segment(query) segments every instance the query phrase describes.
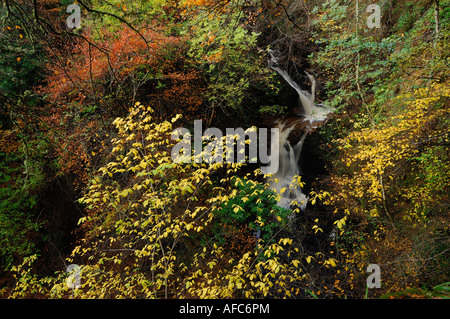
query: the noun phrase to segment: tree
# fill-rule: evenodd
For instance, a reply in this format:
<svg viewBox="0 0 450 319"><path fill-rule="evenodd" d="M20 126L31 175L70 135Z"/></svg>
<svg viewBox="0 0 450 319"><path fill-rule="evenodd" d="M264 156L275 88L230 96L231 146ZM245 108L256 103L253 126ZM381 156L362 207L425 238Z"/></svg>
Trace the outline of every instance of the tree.
<svg viewBox="0 0 450 319"><path fill-rule="evenodd" d="M435 285L437 281L446 280L439 276L428 276L431 272L442 273L446 263L441 257L448 245L447 227L442 225L443 207L448 204L446 180L444 176L448 170L448 156L442 152L448 142L448 112L444 107L448 99L448 73L446 68L439 67L449 53L442 45L442 38L433 44L432 37L423 42L418 40L424 34L433 34L433 8L413 8L423 11L424 17L406 28L402 24L411 13L403 12L395 28L401 34L384 35L368 30L359 29L359 37L353 36L351 26L340 13L338 2L330 2L322 9L335 9L323 11L316 9L319 25L323 26L318 42L325 46L319 53L312 56L317 64L327 72L328 102L341 107L341 113L327 130L334 130L329 146L332 154L333 173L327 180L331 184L330 196L325 202L332 206L337 217L336 225L338 232L336 241L344 268L354 288L358 282L364 284L365 276L364 271L367 264L376 262L383 270L382 288L375 295L417 287L420 282ZM441 36L446 37L448 26L441 29ZM431 268L426 260L434 260L435 264ZM355 76L358 69L358 82Z"/></svg>
<svg viewBox="0 0 450 319"><path fill-rule="evenodd" d="M87 207L88 214L79 220L87 233L81 244L74 248L68 262L82 264L83 283L81 289L75 292L75 296L95 298L140 297L157 298L184 297L220 298L231 297L290 296L293 288L302 280L299 249L291 246L294 240L281 236L281 231L288 221L276 204L276 196L257 182L232 176L238 172L242 164L175 164L170 157L170 148L175 144L170 139L172 126L181 116L176 116L170 121L155 123L151 115L154 110L137 103L126 118L117 118L114 123L118 130L118 136L113 142L110 161L97 172L90 182L89 190L80 201ZM224 235L213 226L216 222L232 225L231 231L241 231L251 236L258 226L261 230L261 239L255 240L243 250L237 250L232 259L225 249L229 244L215 240ZM44 293L60 298L68 292L60 280L45 278L35 284L45 286ZM24 285L13 293L24 297L33 286ZM244 199L239 200L239 187L245 187L247 204L240 206ZM244 214L245 218L240 220L239 214ZM49 280L54 286L48 286ZM234 211L229 210L231 204Z"/></svg>

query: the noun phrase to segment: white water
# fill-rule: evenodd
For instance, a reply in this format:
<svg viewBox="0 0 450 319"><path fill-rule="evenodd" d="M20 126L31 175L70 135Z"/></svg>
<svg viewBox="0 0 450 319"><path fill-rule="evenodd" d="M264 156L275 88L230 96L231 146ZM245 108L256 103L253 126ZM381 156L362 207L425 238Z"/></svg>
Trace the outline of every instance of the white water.
<svg viewBox="0 0 450 319"><path fill-rule="evenodd" d="M275 134L274 138L278 138L279 142L279 164L278 171L269 178L268 181L269 186L280 195L280 199L277 205L288 209L291 208L291 202L296 201L297 206L304 210L306 207L308 199L306 195L302 193L302 190L299 184L295 181L293 182L294 176L298 176L300 173L298 164L300 157L303 144L307 134L306 132L296 145L292 146L288 140L288 136L294 127L287 127L282 123L278 123L279 134Z"/></svg>
<svg viewBox="0 0 450 319"><path fill-rule="evenodd" d="M272 50L269 50L270 57L269 62L269 66L283 77L283 78L289 85L295 89L298 94L300 103L303 107L304 113L304 120L311 122L309 123L326 120L328 114L334 111L334 109L330 107L320 107L315 105L315 96L316 82L314 77L305 71L305 72L312 84L311 89L311 93L301 89L299 85L295 82L287 72L283 70L278 67L278 58L275 57Z"/></svg>
<svg viewBox="0 0 450 319"><path fill-rule="evenodd" d="M269 186L281 196L278 205L285 208L292 208L293 201L296 201L296 206L303 210L305 209L309 198L302 192L302 188L297 181L293 181L294 176L300 175L300 170L298 165L304 141L308 132L306 131L297 144L292 147L288 139L290 133L293 129L295 125L295 121L289 128L283 123L277 121L277 126L279 130L279 134L273 137L279 140L279 167L277 172L268 179ZM290 76L287 72L278 67L278 59L273 55L273 51L269 50L270 57L269 66L283 77L286 82L295 89L299 97L299 101L303 107L304 112L303 119L311 123L324 121L329 113L333 112L334 109L330 107L320 107L315 105L315 96L316 82L313 76L305 72L311 82L311 93L303 90L300 87Z"/></svg>

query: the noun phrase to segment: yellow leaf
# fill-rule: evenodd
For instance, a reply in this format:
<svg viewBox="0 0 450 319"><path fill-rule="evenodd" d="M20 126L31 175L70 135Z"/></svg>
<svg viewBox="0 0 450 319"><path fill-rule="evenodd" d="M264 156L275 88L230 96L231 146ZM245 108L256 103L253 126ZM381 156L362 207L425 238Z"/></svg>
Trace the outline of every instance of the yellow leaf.
<svg viewBox="0 0 450 319"><path fill-rule="evenodd" d="M294 267L298 267L298 266L300 262L299 260L293 260L292 263L294 266Z"/></svg>
<svg viewBox="0 0 450 319"><path fill-rule="evenodd" d="M138 151L135 149L133 148L129 151L132 152L136 157L138 155Z"/></svg>
<svg viewBox="0 0 450 319"><path fill-rule="evenodd" d="M140 167L141 167L145 169L146 168L148 163L144 161L140 163Z"/></svg>

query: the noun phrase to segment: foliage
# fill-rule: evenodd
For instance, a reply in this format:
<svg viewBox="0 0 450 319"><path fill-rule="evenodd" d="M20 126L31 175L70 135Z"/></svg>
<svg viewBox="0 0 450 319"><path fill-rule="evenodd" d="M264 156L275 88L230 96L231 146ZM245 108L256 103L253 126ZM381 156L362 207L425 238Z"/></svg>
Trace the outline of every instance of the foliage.
<svg viewBox="0 0 450 319"><path fill-rule="evenodd" d="M348 167L354 165L359 167L358 173L353 172L347 183L352 183L350 196L354 198L364 198L369 208L371 204L378 204L378 207L383 207L390 184L388 179L393 180L391 170L402 162L420 151L416 148L428 139L435 139L446 133L442 130L435 130L431 136L426 128L433 122L448 115L448 110L442 108L430 110L430 106L446 98L449 93L448 89L441 85L437 84L431 88L418 89L413 95L397 96L397 100L406 101L403 114L391 117L391 122L374 128L368 127L351 133L342 143L340 148L348 154L343 164Z"/></svg>
<svg viewBox="0 0 450 319"><path fill-rule="evenodd" d="M167 0L136 1L124 0L77 0L82 10L82 28L73 30L65 28L66 8L71 0L7 1L0 7L0 236L1 282L8 286L0 290L1 298L448 298L448 256L450 239L448 223L450 160L447 149L449 144L449 0L411 3L404 0L379 3L382 13L381 28L369 29L365 23L369 1L310 1L276 0L253 1ZM271 126L280 117L294 124L291 139L308 132L301 158L302 179L297 175L293 180L310 196L305 211L278 208L276 196L253 165L224 163L173 163L171 156L173 127L191 127L192 119L203 119L207 127ZM285 69L303 89L309 86L304 70L316 76L316 97L337 110L325 123L307 123L290 115L298 113L294 92L267 64L268 47L279 54L279 67ZM81 264L81 288L70 290L66 284L67 274L62 268L70 263ZM368 263L381 266L381 289L371 289L366 285ZM63 229L60 223L71 223L67 205L77 210L79 223ZM63 232L75 239L59 244L48 238ZM316 155L326 162L326 169L309 168L322 166ZM435 16L435 6L440 6L439 21Z"/></svg>
<svg viewBox="0 0 450 319"><path fill-rule="evenodd" d="M0 270L10 269L13 264L18 262L24 257L36 251L35 239L42 223L35 219L32 212L38 200L39 191L45 183L45 175L44 170L46 153L48 149L48 145L29 130L35 125L31 124L30 115L23 111L28 107L35 107L37 103L36 95L30 90L43 79L43 71L40 63L39 48L31 43L22 27L15 21L8 20L5 12L0 9L0 56L0 95L1 99L0 114L0 244L2 248L0 252Z"/></svg>
<svg viewBox="0 0 450 319"><path fill-rule="evenodd" d="M189 57L195 61L203 72L208 78L208 86L205 95L212 112L222 111L226 114L239 114L246 118L250 112L249 105L254 105L258 100L254 91L269 95L271 91L277 91L277 86L273 84L273 73L268 70L265 64L265 53L257 49L258 33L251 30L240 22L246 15L236 7L238 3L231 1L218 10L211 13L201 10L196 6L192 9L189 5L185 15L194 16L188 24L188 31L190 43Z"/></svg>
<svg viewBox="0 0 450 319"><path fill-rule="evenodd" d="M380 38L375 34L359 32L355 32L355 28L360 28L359 24L350 29L343 27L343 23L349 23L347 17L349 5L340 5L335 1L326 1L319 10L317 6L313 11L317 16L314 22L318 30L313 35L315 42L324 49L312 54L310 58L313 64L321 69L326 82L325 85L326 95L333 98L326 100L326 104L342 110L347 103L358 104L367 104L368 95L372 94L374 89L380 85L392 67L392 62L387 58L394 50L399 39L395 36Z"/></svg>
<svg viewBox="0 0 450 319"><path fill-rule="evenodd" d="M20 265L13 266L12 270L15 272L17 281L20 282L20 288L18 288L16 292L12 294L12 298L21 296L30 298L35 297L39 294L45 291L40 279L37 275L31 273L31 266L37 259L39 255L35 254L30 256L25 257Z"/></svg>
<svg viewBox="0 0 450 319"><path fill-rule="evenodd" d="M99 43L95 43L88 30L84 36L88 41L83 41L76 47L74 55L70 55L54 64L47 66L52 74L48 77L49 85L42 89L42 93L48 93L53 101L63 101L67 103L67 98L81 102L88 98L87 102L93 102L103 107L110 104L110 107L122 108L126 105L121 105L121 101L136 98L137 90L144 82L149 80L153 77L157 77L157 71L162 72L159 65L161 57L165 54L164 46L174 45L179 41L173 37L167 37L159 32L152 29L145 29L139 34L122 25L121 31L113 35L105 33ZM131 94L126 91L130 90Z"/></svg>
<svg viewBox="0 0 450 319"><path fill-rule="evenodd" d="M331 89L329 100L342 106L342 113L333 125L339 130L330 143L335 146L333 161L334 173L328 180L332 186L331 196L324 202L332 206L337 217L336 226L338 230L337 244L344 267L353 284L363 284L365 267L371 263L378 263L382 270L382 288L376 294L406 291L425 282L431 287L445 280L445 272L448 267L448 258L443 256L448 250L448 227L445 221L448 208L448 185L449 159L444 150L448 144L448 110L445 106L449 97L447 68L434 68L447 59L449 51L443 46L441 40L418 43L417 37L423 37L430 29L429 20L423 19L413 25L410 35L400 34L403 44L399 45L399 35L394 34L373 42L362 30L358 33L352 33L351 24L340 23L342 17L335 11L317 12L319 16L318 22L333 26L328 30L323 31L325 40L318 40L326 46L314 57L323 68L329 60L334 67L326 87ZM448 24L443 24L440 37L447 38ZM340 61L354 61L349 68ZM324 17L335 16L335 22L329 22ZM430 272L435 273L432 280L427 277ZM371 48L376 50L365 51L361 48ZM347 91L347 84L351 86L351 90ZM338 83L342 87L334 89Z"/></svg>
<svg viewBox="0 0 450 319"><path fill-rule="evenodd" d="M45 149L45 145L37 145L35 141L29 142L21 149L16 130L0 130L0 243L2 247L0 254L0 262L2 270L10 268L12 264L18 262L22 258L36 251L35 239L37 232L41 226L41 222L35 219L32 212L37 202L40 188L44 185L45 175L43 171L43 162L41 156ZM36 151L31 155L26 148L32 148L33 146Z"/></svg>
<svg viewBox="0 0 450 319"><path fill-rule="evenodd" d="M218 228L219 230L226 225L237 225L237 227L242 227L242 225L248 225L250 230L256 234L260 234L263 243L267 243L273 238L277 229L284 226L288 221L288 216L292 211L277 206L277 199L274 193L270 190L265 189L264 185L258 183L251 180L232 177L230 182L235 186L234 193L237 195L231 195L229 200L222 204L220 209L216 214L219 221Z"/></svg>
<svg viewBox="0 0 450 319"><path fill-rule="evenodd" d="M31 88L42 80L42 69L40 63L38 54L28 39L24 37L24 33L20 25L12 26L3 22L0 26L0 53L2 57L0 61L0 93L9 97L14 98L24 93L24 91Z"/></svg>
<svg viewBox="0 0 450 319"><path fill-rule="evenodd" d="M263 191L261 184L229 176L218 183L212 177L221 170L236 172L242 164L174 164L169 155L172 125L179 117L156 124L151 117L153 110L138 103L127 118L117 118L114 123L119 131L118 136L113 142L112 161L100 168L92 180L89 190L81 200L89 208L89 215L79 220L88 232L82 244L74 248L70 262L82 263L83 288L75 292L75 296L93 298L144 297L157 298L180 297L214 297L290 295L290 285L301 278L298 259L294 257L298 249L289 247L293 239L272 235L270 241L260 241L258 248L254 246L246 251L240 251L236 259L225 259L224 248L216 243L209 243L202 246L189 239L198 234L209 234L215 220L239 219L239 213L225 211L229 206L224 202L238 196L238 189L233 184L245 185L250 194ZM268 234L280 211L269 206L262 217L248 214L245 220L251 225L258 225ZM59 292L54 296L62 296L67 292L62 286L54 286L48 293ZM289 257L283 262L281 255Z"/></svg>

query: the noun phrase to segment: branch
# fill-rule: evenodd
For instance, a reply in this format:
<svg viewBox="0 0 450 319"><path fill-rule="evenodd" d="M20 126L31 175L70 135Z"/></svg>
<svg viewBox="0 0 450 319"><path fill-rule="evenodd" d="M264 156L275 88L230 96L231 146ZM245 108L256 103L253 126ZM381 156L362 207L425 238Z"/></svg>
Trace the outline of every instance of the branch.
<svg viewBox="0 0 450 319"><path fill-rule="evenodd" d="M293 21L288 12L284 4L279 1L276 6L281 6L283 9L288 19L295 27L301 31L306 32L310 32L309 28L308 30L306 30L301 28Z"/></svg>
<svg viewBox="0 0 450 319"><path fill-rule="evenodd" d="M89 7L83 2L85 1L80 0L79 2L87 11L95 13L107 15L115 18L124 23L131 29L137 33L144 41L148 49L150 49L147 39L135 28L127 21L121 17L116 15L112 13L100 11Z"/></svg>

